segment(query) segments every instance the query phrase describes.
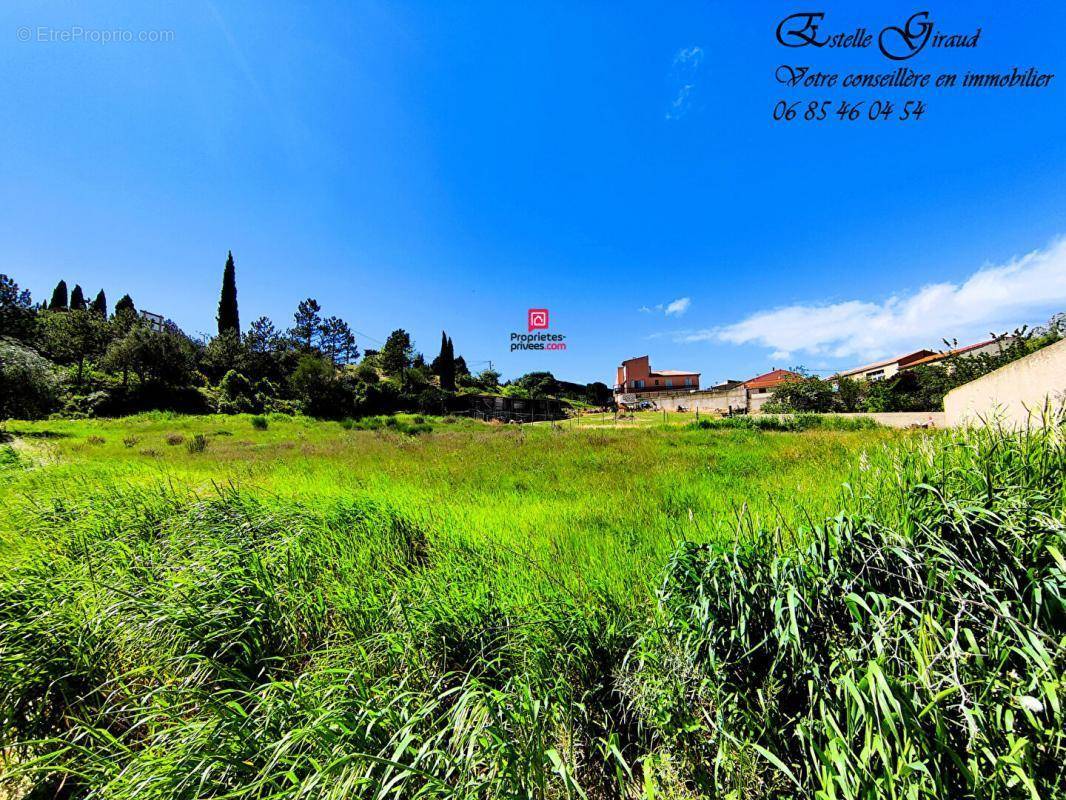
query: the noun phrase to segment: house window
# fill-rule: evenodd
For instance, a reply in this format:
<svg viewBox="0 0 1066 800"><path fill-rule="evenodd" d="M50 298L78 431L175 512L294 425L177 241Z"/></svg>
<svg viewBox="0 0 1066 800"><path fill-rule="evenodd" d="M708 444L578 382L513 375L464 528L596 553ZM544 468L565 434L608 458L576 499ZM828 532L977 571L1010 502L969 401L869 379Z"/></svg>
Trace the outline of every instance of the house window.
<svg viewBox="0 0 1066 800"><path fill-rule="evenodd" d="M660 382L657 378L655 381L655 385L657 386L660 385Z"/></svg>
<svg viewBox="0 0 1066 800"><path fill-rule="evenodd" d="M666 387L672 387L673 385L672 379L668 378L667 380L666 378Z"/></svg>
<svg viewBox="0 0 1066 800"><path fill-rule="evenodd" d="M684 380L684 384L687 388L688 387L693 385L693 381L691 377L686 377Z"/></svg>
<svg viewBox="0 0 1066 800"><path fill-rule="evenodd" d="M878 381L884 379L884 370L880 369L866 373L866 378L871 381Z"/></svg>
<svg viewBox="0 0 1066 800"><path fill-rule="evenodd" d="M635 380L633 384L634 388L641 389L639 388L644 388L645 383L644 380Z"/></svg>
<svg viewBox="0 0 1066 800"><path fill-rule="evenodd" d="M761 388L757 389L757 394L763 394L767 393L767 389L765 388Z"/></svg>

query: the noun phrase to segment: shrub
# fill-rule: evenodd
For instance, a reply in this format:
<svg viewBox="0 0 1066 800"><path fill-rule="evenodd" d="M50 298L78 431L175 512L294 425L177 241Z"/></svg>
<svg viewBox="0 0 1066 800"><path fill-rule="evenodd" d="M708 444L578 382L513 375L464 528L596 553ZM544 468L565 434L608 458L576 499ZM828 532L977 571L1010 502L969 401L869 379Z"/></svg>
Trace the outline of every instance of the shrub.
<svg viewBox="0 0 1066 800"><path fill-rule="evenodd" d="M202 434L195 434L192 439L187 442L187 451L192 454L203 453L207 448L209 440Z"/></svg>
<svg viewBox="0 0 1066 800"><path fill-rule="evenodd" d="M21 461L18 452L12 447L8 445L0 446L0 469L9 469L21 466Z"/></svg>
<svg viewBox="0 0 1066 800"><path fill-rule="evenodd" d="M264 416L258 415L252 417L250 421L253 428L257 430L266 430L268 427L268 419Z"/></svg>
<svg viewBox="0 0 1066 800"><path fill-rule="evenodd" d="M345 419L340 424L347 430L366 430L370 431L389 430L411 436L432 432L432 426L426 422L424 417L416 416L410 422L401 417L393 415L386 416L381 415L377 416L365 417L357 420Z"/></svg>
<svg viewBox="0 0 1066 800"><path fill-rule="evenodd" d="M123 445L127 448L133 448L141 440L136 436L131 434L123 437Z"/></svg>
<svg viewBox="0 0 1066 800"><path fill-rule="evenodd" d="M102 437L98 435L91 435L86 438L87 443L91 445L98 446L104 444L106 440Z"/></svg>
<svg viewBox="0 0 1066 800"><path fill-rule="evenodd" d="M59 406L61 386L53 364L30 349L10 339L0 339L0 418L14 418L33 419L42 418Z"/></svg>
<svg viewBox="0 0 1066 800"><path fill-rule="evenodd" d="M185 439L184 434L175 433L166 435L165 440L166 444L172 446L180 445Z"/></svg>
<svg viewBox="0 0 1066 800"><path fill-rule="evenodd" d="M1066 716L1061 705L1066 657L1066 529L1062 521L1066 444L1061 424L1017 435L980 429L912 441L857 470L839 515L814 527L798 546L782 546L780 531L755 531L732 544L682 544L674 554L658 596L655 618L633 652L631 673L624 682L638 719L675 754L690 783L714 788L724 796L793 796L840 797L1060 797L1065 784L1060 757L1066 742Z"/></svg>
<svg viewBox="0 0 1066 800"><path fill-rule="evenodd" d="M814 414L776 415L771 414L761 414L705 419L690 423L686 427L699 430L718 429L733 429L784 432L798 432L813 429L852 431L873 429L884 427L873 418L864 416L854 417Z"/></svg>

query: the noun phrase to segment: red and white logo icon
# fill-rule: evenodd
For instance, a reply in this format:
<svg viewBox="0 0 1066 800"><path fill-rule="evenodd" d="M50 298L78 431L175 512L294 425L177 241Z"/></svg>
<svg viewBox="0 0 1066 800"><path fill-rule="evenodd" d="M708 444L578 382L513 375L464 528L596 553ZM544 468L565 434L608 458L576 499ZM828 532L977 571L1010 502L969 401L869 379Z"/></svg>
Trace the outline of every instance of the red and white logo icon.
<svg viewBox="0 0 1066 800"><path fill-rule="evenodd" d="M529 309L527 318L528 322L528 330L531 332L535 330L543 330L549 328L549 313L548 309Z"/></svg>

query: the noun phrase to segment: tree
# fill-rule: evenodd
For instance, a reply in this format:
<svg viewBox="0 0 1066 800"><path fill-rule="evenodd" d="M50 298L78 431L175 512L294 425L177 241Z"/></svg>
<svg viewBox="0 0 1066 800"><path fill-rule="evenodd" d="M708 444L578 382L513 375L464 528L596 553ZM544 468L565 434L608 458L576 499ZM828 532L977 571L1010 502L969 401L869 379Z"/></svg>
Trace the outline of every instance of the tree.
<svg viewBox="0 0 1066 800"><path fill-rule="evenodd" d="M831 382L815 376L806 375L802 368L798 367L794 369L801 377L784 382L774 389L771 398L763 408L764 411L781 413L796 412L825 413L833 410L837 402L836 393Z"/></svg>
<svg viewBox="0 0 1066 800"><path fill-rule="evenodd" d="M453 370L456 383L462 385L468 383L471 376L471 373L463 357L459 356L453 359Z"/></svg>
<svg viewBox="0 0 1066 800"><path fill-rule="evenodd" d="M239 338L240 334L239 316L237 298L237 291L235 279L235 266L231 250L229 251L224 269L223 279L218 310L217 322L219 335L229 332L234 332Z"/></svg>
<svg viewBox="0 0 1066 800"><path fill-rule="evenodd" d="M263 316L253 321L248 331L244 337L245 345L250 352L267 353L277 349L279 345L281 337L273 323L269 318Z"/></svg>
<svg viewBox="0 0 1066 800"><path fill-rule="evenodd" d="M477 377L477 382L480 387L487 391L496 391L499 387L499 381L501 373L491 368L486 368L479 373Z"/></svg>
<svg viewBox="0 0 1066 800"><path fill-rule="evenodd" d="M124 294L115 305L114 312L116 316L126 313L136 314L136 309L133 301L129 294Z"/></svg>
<svg viewBox="0 0 1066 800"><path fill-rule="evenodd" d="M321 348L335 365L352 363L358 356L358 351L356 347L354 335L346 322L338 317L332 316L322 321L320 337Z"/></svg>
<svg viewBox="0 0 1066 800"><path fill-rule="evenodd" d="M54 288L48 309L53 311L66 310L68 307L68 292L65 280L60 280Z"/></svg>
<svg viewBox="0 0 1066 800"><path fill-rule="evenodd" d="M212 339L204 348L200 357L200 366L203 373L213 382L220 380L228 372L234 370L242 370L245 352L243 344L238 334L230 329Z"/></svg>
<svg viewBox="0 0 1066 800"><path fill-rule="evenodd" d="M585 400L592 405L599 406L605 406L609 404L613 397L613 392L604 382L593 382L586 385Z"/></svg>
<svg viewBox="0 0 1066 800"><path fill-rule="evenodd" d="M307 353L315 349L315 339L320 334L322 321L320 315L321 307L315 299L308 298L300 303L294 317L294 325L289 334Z"/></svg>
<svg viewBox="0 0 1066 800"><path fill-rule="evenodd" d="M455 379L456 373L453 346L450 338L442 330L442 336L440 353L431 364L431 371L439 376L441 389L447 391L455 391L456 387Z"/></svg>
<svg viewBox="0 0 1066 800"><path fill-rule="evenodd" d="M107 302L106 295L103 289L101 289L89 307L92 312L105 319L108 317L107 307Z"/></svg>
<svg viewBox="0 0 1066 800"><path fill-rule="evenodd" d="M103 352L107 339L107 323L96 315L83 308L79 310L71 310L67 313L51 313L43 314L40 319L41 331L45 353L59 364L77 364L76 387L81 388L86 360Z"/></svg>
<svg viewBox="0 0 1066 800"><path fill-rule="evenodd" d="M31 419L44 416L58 406L60 397L60 382L54 371L54 365L34 351L11 340L0 339L0 419L9 418Z"/></svg>
<svg viewBox="0 0 1066 800"><path fill-rule="evenodd" d="M111 371L123 373L123 386L127 381L128 373L133 371L142 385L150 385L162 388L175 388L187 386L193 383L195 375L195 351L192 343L184 334L168 328L161 332L153 332L145 323L137 322L122 336L112 341L108 347L104 359L104 366Z"/></svg>
<svg viewBox="0 0 1066 800"><path fill-rule="evenodd" d="M404 329L397 329L390 334L380 353L380 366L387 375L402 378L404 371L410 367L413 351L410 335Z"/></svg>
<svg viewBox="0 0 1066 800"><path fill-rule="evenodd" d="M76 284L70 295L69 308L72 310L82 311L87 309L87 306L82 288Z"/></svg>
<svg viewBox="0 0 1066 800"><path fill-rule="evenodd" d="M304 412L312 416L336 418L354 413L356 399L351 387L339 377L334 365L324 358L308 354L301 357L291 378L292 389Z"/></svg>
<svg viewBox="0 0 1066 800"><path fill-rule="evenodd" d="M837 401L841 410L845 412L857 412L863 410L863 398L864 394L863 387L859 381L842 375L837 382Z"/></svg>
<svg viewBox="0 0 1066 800"><path fill-rule="evenodd" d="M558 383L551 372L543 371L526 373L515 381L515 385L520 389L528 393L531 398L539 398L556 394L558 390Z"/></svg>
<svg viewBox="0 0 1066 800"><path fill-rule="evenodd" d="M20 289L17 283L7 275L0 274L0 336L10 336L23 341L28 340L32 334L35 311L32 306L32 298L28 291Z"/></svg>

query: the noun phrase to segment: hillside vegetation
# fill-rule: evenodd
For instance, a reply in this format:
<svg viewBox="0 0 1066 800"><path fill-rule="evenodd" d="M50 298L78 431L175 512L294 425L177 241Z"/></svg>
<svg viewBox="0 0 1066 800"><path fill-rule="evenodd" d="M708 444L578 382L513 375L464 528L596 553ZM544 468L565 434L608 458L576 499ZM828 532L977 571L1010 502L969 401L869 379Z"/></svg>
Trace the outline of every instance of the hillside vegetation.
<svg viewBox="0 0 1066 800"><path fill-rule="evenodd" d="M282 417L173 417L155 414L117 421L11 423L2 459L4 519L0 544L0 708L5 782L15 795L128 798L975 797L1062 797L1066 589L1063 426L1016 436L989 431L929 434L883 431L501 428L429 418L375 431Z"/></svg>

